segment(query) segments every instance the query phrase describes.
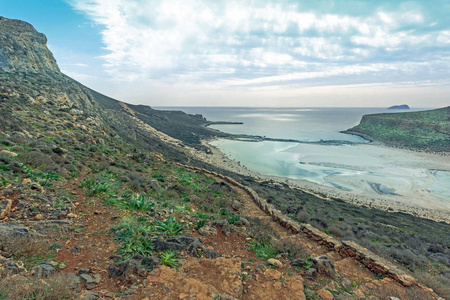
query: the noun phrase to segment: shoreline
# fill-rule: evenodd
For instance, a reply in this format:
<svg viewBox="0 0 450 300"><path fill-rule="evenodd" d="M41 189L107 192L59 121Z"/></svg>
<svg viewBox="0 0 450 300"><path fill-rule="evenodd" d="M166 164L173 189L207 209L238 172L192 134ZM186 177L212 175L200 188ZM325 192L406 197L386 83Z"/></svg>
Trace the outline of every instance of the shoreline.
<svg viewBox="0 0 450 300"><path fill-rule="evenodd" d="M206 162L226 170L242 175L251 177L258 181L272 181L278 183L288 184L290 188L297 189L321 198L332 201L333 197L355 205L378 209L391 212L397 212L411 214L411 215L432 220L438 222L450 223L450 210L433 209L429 209L399 201L388 196L381 197L376 195L365 195L343 191L330 187L302 179L297 179L272 175L268 175L249 170L238 161L231 159L214 146L208 144L214 140L202 140L202 145L206 147L210 150L209 154L196 151L195 156L200 159ZM437 160L444 157L441 155L435 155ZM383 145L376 145L382 147L391 148ZM424 154L419 152L419 156Z"/></svg>

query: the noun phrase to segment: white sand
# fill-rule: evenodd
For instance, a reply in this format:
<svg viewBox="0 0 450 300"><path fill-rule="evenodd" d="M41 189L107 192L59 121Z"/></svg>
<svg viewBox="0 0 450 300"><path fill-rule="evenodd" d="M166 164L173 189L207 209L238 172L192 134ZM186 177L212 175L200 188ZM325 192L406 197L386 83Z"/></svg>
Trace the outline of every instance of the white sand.
<svg viewBox="0 0 450 300"><path fill-rule="evenodd" d="M312 153L308 147L312 145L301 144L283 151L299 153L309 153L309 155L302 155L301 160L305 165L323 165L323 156L327 156L327 166L361 171L361 174L350 174L346 176L338 175L330 175L325 178L329 182L351 188L351 192L300 179L296 179L274 176L270 176L250 171L239 162L230 159L216 148L204 141L203 144L211 149L212 155L196 151L195 155L200 159L217 166L239 174L250 176L259 179L287 183L294 188L298 188L327 197L335 197L359 205L365 205L382 209L403 212L426 218L450 223L450 201L444 199L433 194L428 188L434 184L435 180L429 170L437 170L450 171L450 156L421 153L376 145L362 145L357 147L363 147L366 154L363 167L351 154L347 157L330 157L329 151L322 152L315 146ZM376 182L383 187L395 186L395 190L386 190L394 194L377 193L369 184L374 178L372 174L366 174L374 171L397 176L384 178L377 175ZM397 190L401 191L401 195L395 195Z"/></svg>

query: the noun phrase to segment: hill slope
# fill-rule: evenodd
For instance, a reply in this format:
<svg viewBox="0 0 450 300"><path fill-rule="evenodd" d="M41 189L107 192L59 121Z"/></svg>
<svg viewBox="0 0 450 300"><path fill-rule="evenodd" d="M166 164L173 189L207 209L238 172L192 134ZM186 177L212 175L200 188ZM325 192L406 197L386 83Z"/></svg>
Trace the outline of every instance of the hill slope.
<svg viewBox="0 0 450 300"><path fill-rule="evenodd" d="M408 148L417 150L443 152L450 152L450 106L448 107L426 111L394 113L388 113L367 115L363 116L360 124L346 131L347 133L360 135L369 139L379 141L391 146Z"/></svg>
<svg viewBox="0 0 450 300"><path fill-rule="evenodd" d="M445 296L449 254L448 225L399 213L391 213L348 204L338 200L323 199L283 185L257 181L225 172L196 159L191 153L204 150L197 144L199 139L223 134L203 127L207 122L202 117L176 112L160 112L145 106L130 105L97 93L61 73L45 43L47 38L25 22L0 17L0 299L93 299L97 298L160 299L226 299L303 298L332 297L347 299L369 297L385 299L394 296L404 299L437 299L436 295L420 287L397 266L389 271L364 249L364 263L353 258L356 248L335 243L344 256L323 241L334 241L324 233L309 226L296 224L309 218L312 224L341 238L358 241L413 270L429 269L433 277L425 277ZM271 209L271 214L254 203L256 192L267 199L278 211L266 203L263 207ZM287 223L310 230L305 234L287 230ZM277 222L282 212L290 217ZM413 284L409 289L401 284ZM227 176L238 179L238 183Z"/></svg>

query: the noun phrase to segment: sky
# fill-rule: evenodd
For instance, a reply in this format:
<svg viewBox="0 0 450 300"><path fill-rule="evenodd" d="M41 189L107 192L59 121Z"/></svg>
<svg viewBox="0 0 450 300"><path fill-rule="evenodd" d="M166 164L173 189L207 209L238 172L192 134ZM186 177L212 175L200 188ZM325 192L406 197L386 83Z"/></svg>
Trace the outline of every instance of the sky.
<svg viewBox="0 0 450 300"><path fill-rule="evenodd" d="M84 84L102 93L125 102L155 106L247 106L270 107L381 107L404 103L414 107L442 107L450 104L450 0L436 0L387 1L381 0L259 0L0 0L0 16L27 21L48 37L48 45L63 72Z"/></svg>

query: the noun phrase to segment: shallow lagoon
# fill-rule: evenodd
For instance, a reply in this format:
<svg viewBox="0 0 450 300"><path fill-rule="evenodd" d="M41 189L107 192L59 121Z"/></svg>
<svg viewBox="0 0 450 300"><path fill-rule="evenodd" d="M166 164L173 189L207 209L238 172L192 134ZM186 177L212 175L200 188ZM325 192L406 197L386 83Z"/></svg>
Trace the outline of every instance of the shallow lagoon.
<svg viewBox="0 0 450 300"><path fill-rule="evenodd" d="M275 142L247 142L221 139L210 143L226 154L229 158L239 161L245 167L252 171L264 174L305 180L330 187L357 195L377 194L381 197L385 196L400 201L414 201L417 205L425 208L450 209L450 185L448 184L450 176L450 162L446 163L444 159L437 160L427 159L427 155L408 151L367 144L333 146L327 145Z"/></svg>

